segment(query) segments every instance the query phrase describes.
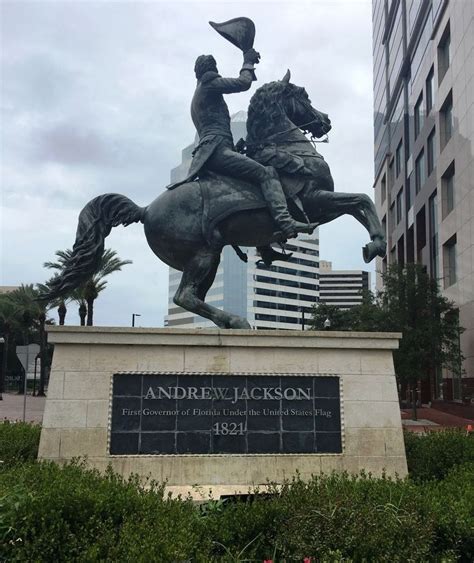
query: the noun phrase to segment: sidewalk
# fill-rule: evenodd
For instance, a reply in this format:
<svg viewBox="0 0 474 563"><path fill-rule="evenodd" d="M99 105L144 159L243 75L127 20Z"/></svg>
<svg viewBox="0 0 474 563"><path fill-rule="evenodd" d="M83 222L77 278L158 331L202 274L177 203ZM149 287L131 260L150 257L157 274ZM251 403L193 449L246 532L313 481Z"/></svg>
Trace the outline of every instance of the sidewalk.
<svg viewBox="0 0 474 563"><path fill-rule="evenodd" d="M23 395L20 395L8 393L3 393L3 399L0 403L0 420L6 419L11 420L23 420L23 411L24 399ZM41 424L43 416L45 401L45 397L34 397L30 395L27 395L26 402L26 415L25 420L29 422L35 422Z"/></svg>
<svg viewBox="0 0 474 563"><path fill-rule="evenodd" d="M432 431L440 430L444 428L465 428L469 425L474 426L474 420L461 417L432 408L427 408L423 407L417 409L417 421L411 420L412 414L412 409L402 409L401 414L403 427L409 431L418 432Z"/></svg>

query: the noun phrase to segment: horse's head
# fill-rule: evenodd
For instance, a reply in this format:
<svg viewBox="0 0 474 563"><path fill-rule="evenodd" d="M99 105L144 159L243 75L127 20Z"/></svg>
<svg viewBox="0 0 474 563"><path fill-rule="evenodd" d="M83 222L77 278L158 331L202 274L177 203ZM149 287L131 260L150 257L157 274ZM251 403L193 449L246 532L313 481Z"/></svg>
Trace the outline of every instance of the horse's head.
<svg viewBox="0 0 474 563"><path fill-rule="evenodd" d="M289 69L280 83L284 85L283 96L283 104L285 112L290 120L303 131L311 133L312 137L320 138L331 130L331 122L328 115L317 110L311 105L311 101L305 89L295 85L290 82L290 72Z"/></svg>

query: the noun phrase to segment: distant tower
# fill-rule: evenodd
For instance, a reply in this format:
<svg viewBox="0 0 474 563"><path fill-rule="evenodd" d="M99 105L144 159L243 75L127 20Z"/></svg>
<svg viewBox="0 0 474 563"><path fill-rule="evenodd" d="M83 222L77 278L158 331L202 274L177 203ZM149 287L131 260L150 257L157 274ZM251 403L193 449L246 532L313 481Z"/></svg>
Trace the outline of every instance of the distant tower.
<svg viewBox="0 0 474 563"><path fill-rule="evenodd" d="M362 290L370 290L370 272L361 270L332 270L332 262L321 260L319 273L320 293L320 302L329 305L336 306L341 309L348 309L362 302Z"/></svg>
<svg viewBox="0 0 474 563"><path fill-rule="evenodd" d="M214 283L207 295L206 302L218 308L247 318L252 327L263 329L288 329L301 330L304 316L309 319L311 306L319 300L319 285L318 281L319 261L319 242L317 229L312 235L301 235L286 245L289 252L294 253L291 262L279 262L268 269L263 263L256 264L259 259L254 248L244 248L248 256L248 264L242 262L231 247L225 247ZM165 317L165 326L185 328L214 327L212 322L175 305L172 300L181 279L181 272L169 268L169 298L168 313ZM186 177L196 141L182 150L182 163L171 171L171 182L178 181ZM231 127L235 142L246 135L246 112L241 111L231 116Z"/></svg>

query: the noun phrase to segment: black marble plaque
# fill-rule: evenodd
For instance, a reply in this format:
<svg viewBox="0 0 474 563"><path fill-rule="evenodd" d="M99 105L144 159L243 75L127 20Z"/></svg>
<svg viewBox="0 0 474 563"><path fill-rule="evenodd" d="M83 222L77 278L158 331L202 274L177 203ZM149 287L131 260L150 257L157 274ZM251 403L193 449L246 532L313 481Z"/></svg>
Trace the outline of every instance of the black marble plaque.
<svg viewBox="0 0 474 563"><path fill-rule="evenodd" d="M233 454L342 453L339 380L339 376L239 375L209 374L114 374L113 379L112 416L110 442L110 455L188 454Z"/></svg>

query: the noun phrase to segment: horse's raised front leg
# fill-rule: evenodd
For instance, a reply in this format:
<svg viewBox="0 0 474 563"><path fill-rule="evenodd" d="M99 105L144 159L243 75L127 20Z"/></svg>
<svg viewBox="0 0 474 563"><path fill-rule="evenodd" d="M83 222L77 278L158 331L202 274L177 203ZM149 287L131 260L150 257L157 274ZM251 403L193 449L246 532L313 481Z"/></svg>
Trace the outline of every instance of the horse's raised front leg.
<svg viewBox="0 0 474 563"><path fill-rule="evenodd" d="M372 241L363 247L363 258L366 263L370 262L376 256L384 257L386 253L386 247L385 234L378 218L374 204L368 195L361 193L318 192L316 196L315 201L320 214L320 224L327 223L344 214L350 214L364 226L368 231Z"/></svg>
<svg viewBox="0 0 474 563"><path fill-rule="evenodd" d="M220 328L242 328L246 329L251 328L246 319L220 310L204 302L205 297L214 280L220 260L220 254L205 248L197 252L184 267L180 284L173 300L175 304L212 321Z"/></svg>
<svg viewBox="0 0 474 563"><path fill-rule="evenodd" d="M378 256L384 257L386 254L386 248L387 246L383 229L376 212L375 206L370 197L365 194L355 194L359 199L359 204L355 208L352 214L368 231L371 237L371 242L363 247L363 257L365 262L368 263Z"/></svg>

